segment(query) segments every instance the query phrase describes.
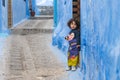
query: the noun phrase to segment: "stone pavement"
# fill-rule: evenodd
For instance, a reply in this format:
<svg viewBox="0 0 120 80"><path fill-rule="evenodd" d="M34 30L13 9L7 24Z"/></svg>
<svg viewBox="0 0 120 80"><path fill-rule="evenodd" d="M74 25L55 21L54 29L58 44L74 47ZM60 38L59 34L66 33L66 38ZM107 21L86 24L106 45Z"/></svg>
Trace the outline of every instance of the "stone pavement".
<svg viewBox="0 0 120 80"><path fill-rule="evenodd" d="M53 20L51 19L45 20L28 20L17 26L15 27L17 28L12 28L12 33L6 39L4 43L3 51L4 57L3 71L1 72L0 76L4 76L0 80L68 80L67 74L65 70L65 68L61 61L59 61L55 55L52 52L49 46L51 43L52 34Z"/></svg>

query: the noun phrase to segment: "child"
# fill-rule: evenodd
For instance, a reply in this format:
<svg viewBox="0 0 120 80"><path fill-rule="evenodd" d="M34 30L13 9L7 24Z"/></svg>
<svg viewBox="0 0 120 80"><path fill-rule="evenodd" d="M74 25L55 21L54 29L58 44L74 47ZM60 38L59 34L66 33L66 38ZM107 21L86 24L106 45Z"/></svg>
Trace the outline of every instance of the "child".
<svg viewBox="0 0 120 80"><path fill-rule="evenodd" d="M70 33L66 38L67 41L68 39L69 43L68 56L68 69L66 70L72 70L72 71L76 70L76 67L78 63L78 56L79 50L77 46L77 40L75 38L75 34L74 33Z"/></svg>
<svg viewBox="0 0 120 80"><path fill-rule="evenodd" d="M66 36L66 40L70 41L69 42L68 56L68 69L66 70L74 70L72 71L76 70L76 68L79 64L79 57L80 43L80 32L78 26L79 28L79 26L75 20L73 19L71 19L68 23L68 25L71 30L69 34L70 34L67 38ZM71 39L72 37L73 39L74 40ZM74 39L73 37L74 35ZM75 44L72 44L73 43Z"/></svg>
<svg viewBox="0 0 120 80"><path fill-rule="evenodd" d="M70 19L68 22L68 26L71 30L70 33L74 33L76 36L75 37L77 40L78 47L80 47L80 36L79 23L74 19Z"/></svg>

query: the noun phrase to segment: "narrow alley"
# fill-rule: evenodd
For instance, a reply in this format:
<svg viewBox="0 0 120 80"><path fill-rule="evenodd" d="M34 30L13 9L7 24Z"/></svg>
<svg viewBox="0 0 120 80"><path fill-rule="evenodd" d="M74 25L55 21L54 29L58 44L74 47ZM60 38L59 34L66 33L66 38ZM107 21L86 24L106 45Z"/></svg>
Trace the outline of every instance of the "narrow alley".
<svg viewBox="0 0 120 80"><path fill-rule="evenodd" d="M40 20L36 19L32 19L26 21L21 24L17 25L16 28L12 28L11 35L8 36L4 43L5 43L3 49L4 49L3 52L4 56L3 72L1 72L1 76L4 76L4 79L7 80L67 80L67 75L63 65L56 57L52 52L50 48L52 35L53 21L53 19L46 19ZM63 78L65 79L62 79Z"/></svg>
<svg viewBox="0 0 120 80"><path fill-rule="evenodd" d="M119 11L120 0L114 0L116 1L110 0L0 0L0 80L120 80L120 9Z"/></svg>

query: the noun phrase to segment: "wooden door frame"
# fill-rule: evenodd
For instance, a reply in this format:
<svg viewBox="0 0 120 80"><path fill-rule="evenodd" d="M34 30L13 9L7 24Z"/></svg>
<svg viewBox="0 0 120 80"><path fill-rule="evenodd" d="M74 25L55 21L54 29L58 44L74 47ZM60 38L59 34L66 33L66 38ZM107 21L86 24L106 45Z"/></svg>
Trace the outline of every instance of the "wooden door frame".
<svg viewBox="0 0 120 80"><path fill-rule="evenodd" d="M73 18L78 22L79 26L80 34L79 32L80 36L80 46L81 44L81 33L80 35L81 31L81 27L80 23L81 25L80 20L80 0L72 0L72 3L73 7L72 5L73 11Z"/></svg>
<svg viewBox="0 0 120 80"><path fill-rule="evenodd" d="M73 12L73 18L77 21L79 25L78 24L79 28L80 40L80 46L81 44L81 29L80 16L80 1L82 0L72 0L72 3L73 7L72 5L73 10L72 14ZM81 62L82 63L81 53L79 51L79 64L80 68L82 66ZM81 51L81 46L80 49ZM74 3L74 1L75 1L75 2Z"/></svg>
<svg viewBox="0 0 120 80"><path fill-rule="evenodd" d="M72 5L73 11L73 18L74 18L79 21L80 21L80 0L72 0L72 3L73 7Z"/></svg>
<svg viewBox="0 0 120 80"><path fill-rule="evenodd" d="M8 28L11 28L13 26L13 22L12 11L12 0L8 0Z"/></svg>

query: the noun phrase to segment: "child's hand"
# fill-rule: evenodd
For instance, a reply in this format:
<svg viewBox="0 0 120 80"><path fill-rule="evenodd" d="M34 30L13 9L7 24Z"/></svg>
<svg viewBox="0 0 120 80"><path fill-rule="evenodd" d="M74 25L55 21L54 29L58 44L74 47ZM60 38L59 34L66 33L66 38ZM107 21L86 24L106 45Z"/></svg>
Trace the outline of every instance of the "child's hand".
<svg viewBox="0 0 120 80"><path fill-rule="evenodd" d="M66 36L65 39L68 40L69 38L70 37Z"/></svg>

